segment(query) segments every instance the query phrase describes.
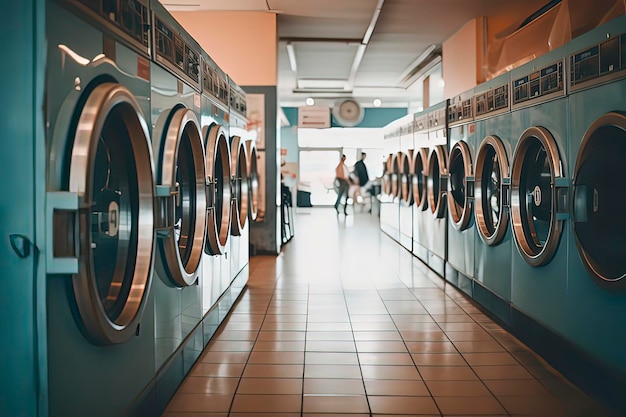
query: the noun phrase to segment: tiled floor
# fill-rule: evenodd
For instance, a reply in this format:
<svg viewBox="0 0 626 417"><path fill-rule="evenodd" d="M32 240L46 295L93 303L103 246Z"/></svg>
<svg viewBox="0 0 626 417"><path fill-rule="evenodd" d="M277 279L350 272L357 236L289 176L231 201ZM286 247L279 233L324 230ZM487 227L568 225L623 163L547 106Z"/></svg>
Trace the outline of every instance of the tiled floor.
<svg viewBox="0 0 626 417"><path fill-rule="evenodd" d="M419 261L380 231L376 217L363 213L336 216L334 210L317 209L296 215L296 235L279 257L252 257L249 285L230 316L210 343L168 406L163 417L328 416L473 416L598 417L604 415L597 405L515 338L492 321L461 293L427 271Z"/></svg>

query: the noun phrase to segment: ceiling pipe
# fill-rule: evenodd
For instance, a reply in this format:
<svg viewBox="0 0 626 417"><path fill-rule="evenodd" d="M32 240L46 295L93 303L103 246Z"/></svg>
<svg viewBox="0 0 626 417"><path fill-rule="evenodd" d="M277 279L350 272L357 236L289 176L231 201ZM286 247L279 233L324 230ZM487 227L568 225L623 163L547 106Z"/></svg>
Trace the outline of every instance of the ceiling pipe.
<svg viewBox="0 0 626 417"><path fill-rule="evenodd" d="M368 45L372 36L379 17L385 0L378 0L378 3L375 9L369 24L366 30L363 38L358 48L354 58L346 87L346 90L353 90L355 79Z"/></svg>

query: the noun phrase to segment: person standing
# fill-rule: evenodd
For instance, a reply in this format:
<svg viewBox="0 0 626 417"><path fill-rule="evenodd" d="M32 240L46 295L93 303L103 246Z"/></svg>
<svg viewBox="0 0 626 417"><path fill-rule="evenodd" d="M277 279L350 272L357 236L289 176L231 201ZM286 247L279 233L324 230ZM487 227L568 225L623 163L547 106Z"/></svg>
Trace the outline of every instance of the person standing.
<svg viewBox="0 0 626 417"><path fill-rule="evenodd" d="M350 187L349 182L349 172L347 167L345 163L346 157L345 155L342 155L339 163L336 168L335 185L337 192L337 199L334 206L338 214L339 212L339 206L341 202L342 197L345 197L344 214L347 215L348 192Z"/></svg>

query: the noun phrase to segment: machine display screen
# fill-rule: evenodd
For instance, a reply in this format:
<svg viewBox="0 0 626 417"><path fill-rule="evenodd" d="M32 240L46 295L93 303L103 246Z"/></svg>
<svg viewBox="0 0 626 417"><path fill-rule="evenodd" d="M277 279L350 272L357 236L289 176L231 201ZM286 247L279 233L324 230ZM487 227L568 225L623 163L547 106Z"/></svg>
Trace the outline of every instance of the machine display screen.
<svg viewBox="0 0 626 417"><path fill-rule="evenodd" d="M570 56L571 72L571 85L575 86L591 80L617 73L622 70L626 69L626 33L618 37L614 37L599 44L577 53Z"/></svg>
<svg viewBox="0 0 626 417"><path fill-rule="evenodd" d="M513 91L514 89L513 101L513 105L558 92L562 92L564 88L563 77L563 62L558 62L513 81Z"/></svg>

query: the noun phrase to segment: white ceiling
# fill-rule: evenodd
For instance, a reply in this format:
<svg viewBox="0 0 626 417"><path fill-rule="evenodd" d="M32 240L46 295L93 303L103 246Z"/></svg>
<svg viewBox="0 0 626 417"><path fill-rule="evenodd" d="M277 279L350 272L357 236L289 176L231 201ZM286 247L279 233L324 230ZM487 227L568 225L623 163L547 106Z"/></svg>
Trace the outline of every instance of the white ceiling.
<svg viewBox="0 0 626 417"><path fill-rule="evenodd" d="M441 44L468 22L478 16L493 17L507 16L518 24L549 1L547 0L160 0L171 11L216 10L264 11L277 14L277 27L279 40L278 55L278 93L280 106L301 106L307 97L315 98L317 104L332 104L341 98L352 97L368 108L375 97L382 99L384 106L417 108L421 106L422 84L419 77L411 86L406 76L428 50L440 48ZM432 74L435 81L442 84L441 64L426 68L426 75ZM293 72L288 51L287 44L292 47L296 68ZM368 28L373 30L368 40Z"/></svg>

